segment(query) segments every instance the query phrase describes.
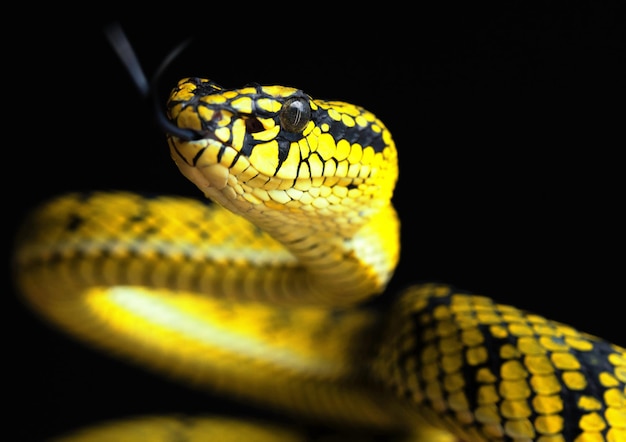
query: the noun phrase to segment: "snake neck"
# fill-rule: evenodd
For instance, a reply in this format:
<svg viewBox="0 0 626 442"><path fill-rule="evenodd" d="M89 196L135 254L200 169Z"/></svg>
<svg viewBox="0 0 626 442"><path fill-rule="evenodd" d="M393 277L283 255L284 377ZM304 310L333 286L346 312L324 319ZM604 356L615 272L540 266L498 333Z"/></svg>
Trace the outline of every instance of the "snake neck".
<svg viewBox="0 0 626 442"><path fill-rule="evenodd" d="M307 215L293 216L293 223L279 222L269 219L265 222L257 221L259 225L263 225L266 232L283 244L306 269L307 286L312 287L316 299L336 306L349 305L384 290L397 264L399 253L399 224L395 211L391 205L387 205L371 215L362 215L367 221L341 223L340 227L332 227L336 220L324 219L307 220ZM306 232L301 226L307 225Z"/></svg>
<svg viewBox="0 0 626 442"><path fill-rule="evenodd" d="M297 273L298 282L289 286L289 298L297 298L299 303L319 303L337 306L348 306L383 291L392 275L399 258L399 221L395 210L390 202L391 188L381 189L388 194L374 199L368 208L363 208L358 199L351 204L347 191L343 199L325 195L328 191L324 185L314 186L311 182L297 190L290 191L291 196L299 196L298 204L281 205L267 197L263 199L263 192L254 189L228 168L212 165L204 168L201 161L193 167L181 159L172 147L172 156L180 171L202 191L205 197L249 221L279 242L295 257L304 271ZM199 151L206 147L201 143L195 148ZM276 197L281 191L276 190L272 195ZM242 189L239 193L232 189Z"/></svg>

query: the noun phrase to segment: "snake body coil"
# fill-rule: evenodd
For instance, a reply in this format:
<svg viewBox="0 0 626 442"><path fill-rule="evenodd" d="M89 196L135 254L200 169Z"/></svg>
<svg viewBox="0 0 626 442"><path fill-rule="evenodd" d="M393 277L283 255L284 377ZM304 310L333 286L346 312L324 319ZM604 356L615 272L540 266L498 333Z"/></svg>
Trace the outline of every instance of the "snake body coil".
<svg viewBox="0 0 626 442"><path fill-rule="evenodd" d="M361 302L384 291L399 257L399 221L390 202L398 173L396 148L389 131L373 114L357 106L339 102L315 100L296 88L253 85L229 91L205 79L190 78L180 81L168 101L169 119L191 136L167 135L171 155L178 167L213 203L162 196L149 198L125 192L64 195L44 205L26 222L15 253L16 280L25 296L39 312L74 335L151 368L199 386L274 407L325 425L372 429L417 440L466 441L626 441L626 350L562 324L440 284L415 285L399 295L390 311L384 313ZM177 425L165 419L131 422L76 434L76 441L98 434L127 435L144 425L161 435ZM278 430L263 440L298 440L298 435ZM207 429L233 428L229 421L206 421Z"/></svg>

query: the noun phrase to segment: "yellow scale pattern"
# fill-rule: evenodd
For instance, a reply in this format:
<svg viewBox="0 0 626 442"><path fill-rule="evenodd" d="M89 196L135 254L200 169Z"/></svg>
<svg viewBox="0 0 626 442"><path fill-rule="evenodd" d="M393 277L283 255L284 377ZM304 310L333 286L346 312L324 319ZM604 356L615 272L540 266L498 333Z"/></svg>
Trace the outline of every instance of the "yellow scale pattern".
<svg viewBox="0 0 626 442"><path fill-rule="evenodd" d="M391 326L377 362L379 378L427 415L467 441L506 440L547 442L626 441L626 353L624 349L578 331L569 326L505 305L499 305L489 298L460 292L443 285L424 285L409 289L393 312Z"/></svg>
<svg viewBox="0 0 626 442"><path fill-rule="evenodd" d="M376 430L397 440L453 442L512 441L564 442L626 441L626 350L557 322L440 284L415 285L399 296L388 313L356 304L385 289L399 258L399 222L390 201L398 175L397 152L390 133L373 114L355 105L313 99L297 89L278 86L253 86L227 91L208 79L181 79L170 97L168 108L170 122L194 135L188 138L168 134L169 149L177 166L215 205L173 197L144 197L124 192L65 195L40 207L25 224L14 259L18 285L35 308L58 325L93 344L194 384L309 417L313 421ZM211 426L202 435L168 418L150 418L78 432L75 441L109 435L113 439L174 434L191 438L235 429L231 421L220 419L197 420L197 427ZM243 430L267 439L300 440L301 434L286 428L284 433L252 424Z"/></svg>
<svg viewBox="0 0 626 442"><path fill-rule="evenodd" d="M286 293L297 287L298 263L278 242L242 218L226 210L208 209L206 203L197 200L163 196L152 198L126 192L95 192L88 195L72 194L61 196L40 207L36 217L29 218L22 229L28 234L28 245L23 244L16 259L23 270L51 272L50 265L57 269L58 277L66 277L64 283L73 286L94 283L146 285L167 288L173 285L179 289L207 293L227 293L235 299L261 298L259 287L267 287L267 299L271 299L274 287L283 287Z"/></svg>

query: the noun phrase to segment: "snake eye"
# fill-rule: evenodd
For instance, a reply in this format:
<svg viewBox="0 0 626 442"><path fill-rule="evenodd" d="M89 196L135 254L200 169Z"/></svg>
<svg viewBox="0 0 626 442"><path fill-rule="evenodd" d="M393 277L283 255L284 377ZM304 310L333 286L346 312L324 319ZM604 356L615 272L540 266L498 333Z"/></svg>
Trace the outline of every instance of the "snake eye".
<svg viewBox="0 0 626 442"><path fill-rule="evenodd" d="M311 109L308 100L302 97L292 97L285 102L279 114L279 116L282 128L289 132L296 133L302 132L310 120L311 116Z"/></svg>

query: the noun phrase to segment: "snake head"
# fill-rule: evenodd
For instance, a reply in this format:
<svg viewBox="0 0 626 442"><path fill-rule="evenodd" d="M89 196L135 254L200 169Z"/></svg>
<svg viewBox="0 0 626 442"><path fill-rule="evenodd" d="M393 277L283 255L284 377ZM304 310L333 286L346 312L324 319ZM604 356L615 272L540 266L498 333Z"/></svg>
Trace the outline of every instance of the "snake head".
<svg viewBox="0 0 626 442"><path fill-rule="evenodd" d="M316 105L306 94L296 89L278 86L268 87L253 85L235 90L224 90L212 81L198 78L189 78L181 81L170 97L168 112L172 122L179 129L195 135L191 137L179 137L175 133L170 136L173 149L189 164L211 162L235 170L252 167L258 175L294 180L300 175L295 167L297 158L288 158L297 152L291 149L291 145L308 136L315 126L311 117ZM200 158L189 158L188 152L192 151L196 157L196 148L203 149ZM193 144L194 148L190 149L188 143Z"/></svg>
<svg viewBox="0 0 626 442"><path fill-rule="evenodd" d="M172 156L181 171L210 198L238 213L266 212L279 210L302 214L336 217L339 212L347 218L345 222L360 224L356 218L367 218L367 214L389 204L397 176L397 161L395 145L387 129L373 114L358 106L335 101L315 100L301 90L290 87L251 85L238 89L224 89L209 79L187 78L180 81L171 94L167 105L168 117L174 126L197 135L188 139L170 133L168 140Z"/></svg>

